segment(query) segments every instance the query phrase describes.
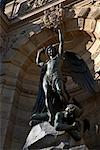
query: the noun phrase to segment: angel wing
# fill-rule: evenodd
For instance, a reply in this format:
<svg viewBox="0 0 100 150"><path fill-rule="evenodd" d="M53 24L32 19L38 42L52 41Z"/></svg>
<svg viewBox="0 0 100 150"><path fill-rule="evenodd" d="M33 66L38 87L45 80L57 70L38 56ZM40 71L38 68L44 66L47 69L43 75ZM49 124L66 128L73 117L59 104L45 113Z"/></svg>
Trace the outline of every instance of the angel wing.
<svg viewBox="0 0 100 150"><path fill-rule="evenodd" d="M85 88L87 90L89 91L87 92L94 93L96 92L96 83L88 67L82 58L76 54L72 52L66 51L64 54L63 58L64 60L64 70L68 76L71 76L74 82L75 81L81 88Z"/></svg>
<svg viewBox="0 0 100 150"><path fill-rule="evenodd" d="M36 113L40 113L45 111L46 107L45 109L45 96L42 84L44 75L46 71L46 65L44 65L41 69L40 79L39 84L39 88L38 92L35 106L34 106L32 114Z"/></svg>

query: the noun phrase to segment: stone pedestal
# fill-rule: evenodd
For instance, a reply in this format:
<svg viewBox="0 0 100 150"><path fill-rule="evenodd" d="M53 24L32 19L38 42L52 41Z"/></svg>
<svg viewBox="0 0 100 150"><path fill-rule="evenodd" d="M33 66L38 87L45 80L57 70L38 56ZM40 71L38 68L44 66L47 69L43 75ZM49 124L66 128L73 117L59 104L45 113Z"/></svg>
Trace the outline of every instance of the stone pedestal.
<svg viewBox="0 0 100 150"><path fill-rule="evenodd" d="M49 150L54 149L54 150L58 149L60 150L60 149L77 150L88 150L88 149L84 144L83 140L79 141L80 142L75 142L69 134L64 131L56 131L54 127L49 124L48 122L43 122L45 123L41 123L33 127L30 132L26 140L26 142L23 148L23 150L34 150L32 149L41 150L39 149L44 150Z"/></svg>

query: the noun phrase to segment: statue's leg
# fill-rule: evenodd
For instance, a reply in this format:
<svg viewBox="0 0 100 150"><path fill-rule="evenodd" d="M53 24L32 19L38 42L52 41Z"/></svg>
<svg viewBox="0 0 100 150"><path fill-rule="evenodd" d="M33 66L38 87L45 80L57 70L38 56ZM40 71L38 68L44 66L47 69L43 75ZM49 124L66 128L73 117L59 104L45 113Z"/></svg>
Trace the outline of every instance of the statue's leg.
<svg viewBox="0 0 100 150"><path fill-rule="evenodd" d="M60 96L61 100L65 101L63 102L67 104L69 100L69 95L68 95L65 93L63 84L60 78L56 78L55 80L55 84L56 88L57 91Z"/></svg>
<svg viewBox="0 0 100 150"><path fill-rule="evenodd" d="M43 87L45 95L45 103L47 110L48 115L49 117L49 121L51 121L51 115L49 103L48 96L48 88L49 86L48 81L46 75L43 80Z"/></svg>

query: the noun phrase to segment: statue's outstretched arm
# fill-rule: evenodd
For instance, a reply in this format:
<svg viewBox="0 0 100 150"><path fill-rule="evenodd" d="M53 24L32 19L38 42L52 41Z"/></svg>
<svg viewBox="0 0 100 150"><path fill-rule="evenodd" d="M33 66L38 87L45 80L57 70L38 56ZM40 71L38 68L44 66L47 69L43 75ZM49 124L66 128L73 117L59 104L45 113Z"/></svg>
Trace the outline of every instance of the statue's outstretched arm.
<svg viewBox="0 0 100 150"><path fill-rule="evenodd" d="M59 54L62 54L63 52L63 45L64 41L63 40L63 36L61 30L62 29L58 29L59 42L59 50L58 48Z"/></svg>
<svg viewBox="0 0 100 150"><path fill-rule="evenodd" d="M41 67L43 66L45 62L42 62L40 56L41 58L41 54L44 50L44 48L40 49L37 53L36 60L36 64Z"/></svg>

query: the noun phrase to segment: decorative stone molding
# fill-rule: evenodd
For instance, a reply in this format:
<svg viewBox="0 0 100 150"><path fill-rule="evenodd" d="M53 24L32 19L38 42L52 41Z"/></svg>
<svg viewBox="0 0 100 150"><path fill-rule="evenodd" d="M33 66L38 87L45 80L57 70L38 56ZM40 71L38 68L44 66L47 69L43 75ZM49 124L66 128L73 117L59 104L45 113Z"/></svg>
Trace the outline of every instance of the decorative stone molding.
<svg viewBox="0 0 100 150"><path fill-rule="evenodd" d="M93 19L97 19L95 20L100 19L100 6L99 8L100 2L98 0L94 1L93 2L88 0L89 1L84 1L79 3L77 6L77 3L75 7L74 5L74 7L76 11L76 16L79 17L88 18ZM90 4L87 6L87 4L85 5L86 2Z"/></svg>
<svg viewBox="0 0 100 150"><path fill-rule="evenodd" d="M23 15L30 12L35 9L43 6L48 3L52 1L53 0L20 0L22 1L17 0L15 3L14 8L13 15L12 13L13 17L14 17L18 16Z"/></svg>
<svg viewBox="0 0 100 150"><path fill-rule="evenodd" d="M100 20L98 19L96 25L96 29L95 27L94 35L97 37L95 38L99 38L100 40Z"/></svg>
<svg viewBox="0 0 100 150"><path fill-rule="evenodd" d="M43 19L42 17L45 27L50 28L54 27L55 28L59 25L64 18L64 10L61 4L60 4L56 6L53 6L49 9L44 11L44 14Z"/></svg>
<svg viewBox="0 0 100 150"><path fill-rule="evenodd" d="M81 17L86 18L90 10L90 8L88 7L83 7L80 11L78 15L78 17Z"/></svg>
<svg viewBox="0 0 100 150"><path fill-rule="evenodd" d="M90 19L85 19L84 30L85 31L91 32L90 33L94 31L96 25L96 21L93 19L94 20Z"/></svg>
<svg viewBox="0 0 100 150"><path fill-rule="evenodd" d="M33 9L40 7L52 1L53 0L27 0L30 7Z"/></svg>

